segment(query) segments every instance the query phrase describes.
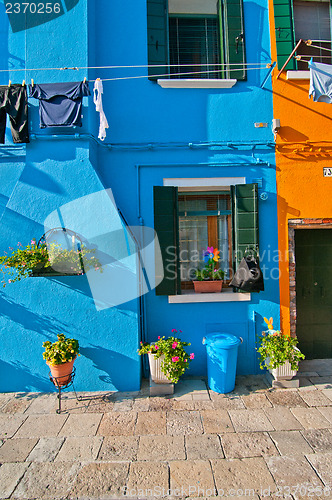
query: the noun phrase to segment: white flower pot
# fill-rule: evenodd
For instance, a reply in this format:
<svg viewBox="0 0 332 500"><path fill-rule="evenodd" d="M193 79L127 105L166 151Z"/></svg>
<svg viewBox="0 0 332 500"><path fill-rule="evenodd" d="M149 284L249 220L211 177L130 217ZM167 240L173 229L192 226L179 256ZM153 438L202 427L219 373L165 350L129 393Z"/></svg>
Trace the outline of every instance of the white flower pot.
<svg viewBox="0 0 332 500"><path fill-rule="evenodd" d="M293 370L292 371L290 362L286 361L283 365L278 366L278 367L273 369L269 369L269 371L277 381L282 380L289 380L293 378L297 374L297 370ZM269 363L269 358L267 358L266 361L266 365L270 364Z"/></svg>
<svg viewBox="0 0 332 500"><path fill-rule="evenodd" d="M164 383L170 384L172 383L161 370L161 364L164 359L164 355L163 355L158 358L153 354L149 353L148 354L148 355L150 370L151 377L153 382L158 384L166 384Z"/></svg>

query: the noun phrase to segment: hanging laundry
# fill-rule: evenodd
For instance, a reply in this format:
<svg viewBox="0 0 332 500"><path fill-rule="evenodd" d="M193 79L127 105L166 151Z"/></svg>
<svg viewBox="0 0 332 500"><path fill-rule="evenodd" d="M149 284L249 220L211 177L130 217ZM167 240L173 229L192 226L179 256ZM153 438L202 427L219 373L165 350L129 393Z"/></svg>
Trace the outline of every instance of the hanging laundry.
<svg viewBox="0 0 332 500"><path fill-rule="evenodd" d="M39 84L29 85L29 97L39 99L40 128L53 127L65 127L82 126L82 100L83 96L91 95L89 89L88 82L70 82L68 83L63 83Z"/></svg>
<svg viewBox="0 0 332 500"><path fill-rule="evenodd" d="M28 120L28 103L26 86L21 84L12 84L9 86L0 86L0 143L4 144L5 142L6 116L9 115L12 137L14 143L29 143Z"/></svg>
<svg viewBox="0 0 332 500"><path fill-rule="evenodd" d="M93 100L96 107L96 111L100 113L100 120L99 133L98 137L102 142L106 137L106 128L109 128L108 122L104 112L103 109L102 99L103 89L102 81L98 78L95 82L93 92Z"/></svg>
<svg viewBox="0 0 332 500"><path fill-rule="evenodd" d="M312 95L313 100L317 102L321 102L332 103L332 65L320 63L313 62L311 58L309 64L310 72L310 76L309 99Z"/></svg>

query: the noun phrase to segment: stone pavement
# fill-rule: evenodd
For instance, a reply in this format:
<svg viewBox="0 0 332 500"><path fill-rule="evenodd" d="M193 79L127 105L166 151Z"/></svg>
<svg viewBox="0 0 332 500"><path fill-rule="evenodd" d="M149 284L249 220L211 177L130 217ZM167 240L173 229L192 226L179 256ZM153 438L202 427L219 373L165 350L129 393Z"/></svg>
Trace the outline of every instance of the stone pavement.
<svg viewBox="0 0 332 500"><path fill-rule="evenodd" d="M79 393L85 399L77 401L73 392L64 391L63 413L56 415L57 401L56 394L16 393L0 394L0 499L58 499L163 498L212 498L217 497L265 499L272 498L332 499L332 363L326 360L319 363L306 361L301 364L300 389L268 389L263 375L242 377L237 377L235 391L226 395L220 395L208 390L204 379L186 379L178 384L173 397L149 397L146 380L140 393Z"/></svg>

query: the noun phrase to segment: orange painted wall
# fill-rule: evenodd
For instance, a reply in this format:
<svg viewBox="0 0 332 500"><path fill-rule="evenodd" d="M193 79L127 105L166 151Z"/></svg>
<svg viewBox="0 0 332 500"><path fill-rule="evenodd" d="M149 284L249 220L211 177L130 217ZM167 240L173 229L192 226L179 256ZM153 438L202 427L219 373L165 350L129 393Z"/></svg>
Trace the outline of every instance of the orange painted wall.
<svg viewBox="0 0 332 500"><path fill-rule="evenodd" d="M332 167L332 104L313 102L309 97L309 80L295 81L286 80L286 70L276 79L279 70L275 68L272 73L273 107L274 118L279 118L281 126L276 138L276 161L278 224L278 233L280 256L280 281L281 327L285 333L289 331L289 283L288 260L288 220L301 218L332 218L332 177L323 177L323 167ZM269 12L270 20L272 61L277 61L276 50L275 30L272 0L269 0Z"/></svg>

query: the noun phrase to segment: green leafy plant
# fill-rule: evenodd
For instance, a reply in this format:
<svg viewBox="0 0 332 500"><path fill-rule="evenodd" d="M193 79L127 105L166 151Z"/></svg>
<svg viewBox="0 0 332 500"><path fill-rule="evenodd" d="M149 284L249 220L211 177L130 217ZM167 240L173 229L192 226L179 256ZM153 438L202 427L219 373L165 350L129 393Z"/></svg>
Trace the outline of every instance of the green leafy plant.
<svg viewBox="0 0 332 500"><path fill-rule="evenodd" d="M141 346L138 352L140 355L149 353L155 355L157 359L164 355L164 359L161 363L161 370L167 378L169 380L174 383L177 383L179 379L189 367L190 361L194 360L194 353L188 354L184 348L191 345L190 343L184 342L175 336L172 336L167 338L159 336L157 341L152 343L140 343ZM175 335L178 333L176 329L172 329L172 334ZM180 329L179 333L182 333Z"/></svg>
<svg viewBox="0 0 332 500"><path fill-rule="evenodd" d="M78 340L74 339L67 338L64 334L58 334L57 337L57 341L53 343L49 341L44 342L42 345L45 349L43 357L49 364L54 365L59 365L68 362L72 361L75 357L80 355L79 352L79 344Z"/></svg>
<svg viewBox="0 0 332 500"><path fill-rule="evenodd" d="M222 280L225 274L223 270L217 268L216 266L220 257L219 255L220 251L216 248L211 247L207 247L207 249L204 253L204 259L206 263L205 267L201 270L197 269L195 272L195 278L197 281L201 281L208 280L206 281L217 280Z"/></svg>
<svg viewBox="0 0 332 500"><path fill-rule="evenodd" d="M96 249L88 249L82 244L80 250L76 249L63 249L59 243L43 243L38 246L35 239L32 239L30 244L25 247L19 242L16 249L9 247L10 253L4 252L5 256L0 256L0 265L3 266L1 270L3 274L4 278L9 276L8 281L2 280L3 288L8 283L12 283L23 279L30 276L35 272L42 272L46 274L59 269L65 274L83 274L82 269L82 259L84 256L84 269L87 270L93 268L102 272L102 267L99 261L94 255Z"/></svg>
<svg viewBox="0 0 332 500"><path fill-rule="evenodd" d="M298 341L296 337L292 337L288 335L284 335L281 331L275 331L271 330L266 332L262 332L262 335L258 337L259 339L260 346L256 349L260 356L260 368L263 369L267 368L270 369L274 369L282 365L288 360L293 371L298 369L299 360L306 358L297 347Z"/></svg>

